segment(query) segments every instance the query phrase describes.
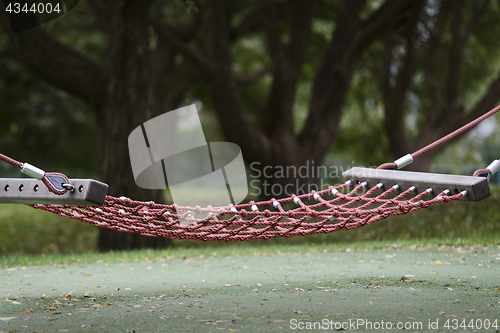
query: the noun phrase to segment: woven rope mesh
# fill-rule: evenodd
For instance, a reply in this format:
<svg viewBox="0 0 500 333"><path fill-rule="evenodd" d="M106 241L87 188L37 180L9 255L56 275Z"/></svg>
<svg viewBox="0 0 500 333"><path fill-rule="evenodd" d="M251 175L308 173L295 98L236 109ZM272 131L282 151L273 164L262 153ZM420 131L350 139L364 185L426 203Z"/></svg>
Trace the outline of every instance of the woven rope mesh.
<svg viewBox="0 0 500 333"><path fill-rule="evenodd" d="M58 205L31 205L36 208L48 211L100 227L125 232L133 232L148 236L155 236L182 239L230 241L237 241L306 235L318 233L329 233L340 230L358 228L391 216L409 213L429 206L438 202L446 202L460 198L462 194L447 196L442 193L432 197L425 191L415 195L410 188L400 193L395 186L385 190L376 186L367 190L360 184L351 189L346 183L320 191L282 199L248 203L234 206L216 207L185 207L147 202L136 201L123 197L119 198L108 196L103 206L96 207L90 206L85 207Z"/></svg>

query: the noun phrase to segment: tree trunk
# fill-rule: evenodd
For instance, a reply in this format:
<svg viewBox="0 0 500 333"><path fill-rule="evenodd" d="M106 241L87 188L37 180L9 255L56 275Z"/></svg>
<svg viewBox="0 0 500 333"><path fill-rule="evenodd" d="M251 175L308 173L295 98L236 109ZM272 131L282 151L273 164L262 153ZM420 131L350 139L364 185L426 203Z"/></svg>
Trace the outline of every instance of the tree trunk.
<svg viewBox="0 0 500 333"><path fill-rule="evenodd" d="M99 113L98 120L100 175L104 182L110 183L110 195L131 197L136 200L164 202L163 193L159 190L144 190L133 183L133 177L128 149L128 137L132 130L154 116L153 107L153 98L150 62L151 63L148 41L148 27L143 17L125 18L123 1L116 1L112 9L107 28L109 39L110 79L106 91L105 103ZM141 236L137 234L118 232L105 229L101 229L99 237L98 247L100 251L110 250L168 246L170 243L168 239Z"/></svg>

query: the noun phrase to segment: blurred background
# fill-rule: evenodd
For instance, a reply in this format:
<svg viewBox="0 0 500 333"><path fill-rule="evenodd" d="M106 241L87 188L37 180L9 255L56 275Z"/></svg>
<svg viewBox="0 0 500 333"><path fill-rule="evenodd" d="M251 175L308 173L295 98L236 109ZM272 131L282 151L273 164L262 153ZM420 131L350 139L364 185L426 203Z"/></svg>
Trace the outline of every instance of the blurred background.
<svg viewBox="0 0 500 333"><path fill-rule="evenodd" d="M155 116L192 103L197 105L207 141L232 141L240 146L251 177L274 184L296 184L297 193L303 184L338 184L341 172L316 175L311 168L322 166L344 170L353 166L376 166L412 152L441 137L492 109L500 102L500 42L500 2L484 0L244 0L240 1L220 0L125 1L81 0L69 13L39 26L13 34L8 17L2 9L0 37L0 152L50 171L62 172L72 178L95 178L110 184L110 194L169 203L168 192L142 190L134 184L126 140L131 130ZM156 239L98 229L21 206L0 205L0 254L74 252L172 246L188 242ZM428 237L476 237L497 235L498 192L494 186L494 198L479 204L454 203L410 216L398 217L360 230L274 242L420 239ZM405 169L469 175L500 157L500 138L497 117L492 117L462 136L418 158ZM277 171L281 167L311 167L307 177L258 177L266 165ZM0 177L20 177L19 171L0 162ZM247 200L264 199L278 195L267 195L253 188ZM491 183L500 181L496 174Z"/></svg>

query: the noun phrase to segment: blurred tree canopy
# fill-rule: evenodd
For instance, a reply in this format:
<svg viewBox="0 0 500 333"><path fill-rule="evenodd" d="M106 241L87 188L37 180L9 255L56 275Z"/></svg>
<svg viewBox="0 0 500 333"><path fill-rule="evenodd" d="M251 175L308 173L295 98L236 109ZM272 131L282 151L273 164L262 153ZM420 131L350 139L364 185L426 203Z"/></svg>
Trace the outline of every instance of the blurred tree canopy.
<svg viewBox="0 0 500 333"><path fill-rule="evenodd" d="M58 170L65 173L70 173L74 178L83 177L97 177L97 150L96 133L93 116L88 110L87 106L79 100L71 97L66 93L42 81L21 66L10 49L6 48L6 40L5 35L0 38L0 144L3 153L15 157L19 160L43 165L45 170ZM3 162L0 167L4 176L10 176L19 177L19 171L12 168Z"/></svg>
<svg viewBox="0 0 500 333"><path fill-rule="evenodd" d="M494 37L500 30L500 25L496 22L500 9L498 1L446 1L415 1L412 9L408 11L400 23L387 30L383 37L376 41L367 52L357 71L349 105L353 111L347 116L345 136L341 141L365 138L366 145L360 145L357 154L364 162L379 164L415 151L460 127L495 107L500 99L500 41ZM428 171L435 157L456 139L417 158L407 169ZM356 122L361 120L369 123L361 129ZM481 136L483 147L487 145L486 138ZM375 162L366 159L376 154ZM376 148L380 144L384 145L387 149ZM369 138L381 138L371 142ZM489 155L486 163L491 162ZM484 147L483 155L487 155Z"/></svg>
<svg viewBox="0 0 500 333"><path fill-rule="evenodd" d="M127 137L132 130L150 118L192 102L203 103L202 118L209 122L225 139L241 146L247 164L253 163L258 168L320 165L329 152L348 152L366 165L380 164L409 153L457 128L493 107L498 101L500 86L498 52L500 41L495 37L500 25L495 22L500 10L497 1L407 0L241 0L108 1L90 0L80 2L75 9L61 18L29 30L12 34L5 14L1 14L4 31L0 38L0 60L4 64L0 72L2 91L1 144L12 147L22 140L43 162L45 157L58 166L98 171L100 178L110 185L110 194L127 196L140 200L163 200L161 191L145 191L135 185L128 156ZM110 249L165 245L161 240L148 240L134 235L101 230L100 249ZM268 176L269 183L294 184L297 195L304 189L301 185L317 182L317 175L308 171L306 178ZM413 168L427 170L440 148L415 161ZM51 157L58 150L65 164ZM45 148L57 141L57 149ZM89 157L98 154L98 162Z"/></svg>

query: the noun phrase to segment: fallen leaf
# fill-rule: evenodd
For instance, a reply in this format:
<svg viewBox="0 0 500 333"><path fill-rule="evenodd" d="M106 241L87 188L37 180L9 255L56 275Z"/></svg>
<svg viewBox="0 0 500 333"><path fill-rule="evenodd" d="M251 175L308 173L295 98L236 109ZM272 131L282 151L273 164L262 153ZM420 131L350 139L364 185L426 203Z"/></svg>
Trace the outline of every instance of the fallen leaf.
<svg viewBox="0 0 500 333"><path fill-rule="evenodd" d="M0 320L4 321L8 321L16 318L18 317L0 317Z"/></svg>

